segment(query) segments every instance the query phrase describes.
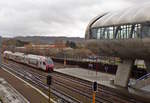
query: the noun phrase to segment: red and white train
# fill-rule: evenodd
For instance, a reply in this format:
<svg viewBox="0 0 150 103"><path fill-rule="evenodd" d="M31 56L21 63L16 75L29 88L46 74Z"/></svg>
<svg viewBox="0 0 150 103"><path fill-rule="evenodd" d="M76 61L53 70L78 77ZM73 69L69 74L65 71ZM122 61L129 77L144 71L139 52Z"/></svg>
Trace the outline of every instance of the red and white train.
<svg viewBox="0 0 150 103"><path fill-rule="evenodd" d="M54 68L54 64L51 58L50 57L46 57L42 56L29 54L25 55L24 53L16 52L14 53L10 51L4 51L3 55L4 53L4 58L8 59L21 63L31 66L35 68L41 69L47 72L52 72Z"/></svg>

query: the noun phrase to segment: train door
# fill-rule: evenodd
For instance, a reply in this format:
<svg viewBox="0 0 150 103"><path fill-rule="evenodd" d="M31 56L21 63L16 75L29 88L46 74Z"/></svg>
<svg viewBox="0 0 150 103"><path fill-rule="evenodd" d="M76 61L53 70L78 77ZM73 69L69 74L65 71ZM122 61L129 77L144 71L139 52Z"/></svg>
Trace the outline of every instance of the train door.
<svg viewBox="0 0 150 103"><path fill-rule="evenodd" d="M27 64L28 64L28 60L27 56L24 56L24 63Z"/></svg>
<svg viewBox="0 0 150 103"><path fill-rule="evenodd" d="M46 62L44 61L41 62L42 66L41 64L43 70L46 70Z"/></svg>
<svg viewBox="0 0 150 103"><path fill-rule="evenodd" d="M38 62L38 68L42 68L42 61L40 59Z"/></svg>

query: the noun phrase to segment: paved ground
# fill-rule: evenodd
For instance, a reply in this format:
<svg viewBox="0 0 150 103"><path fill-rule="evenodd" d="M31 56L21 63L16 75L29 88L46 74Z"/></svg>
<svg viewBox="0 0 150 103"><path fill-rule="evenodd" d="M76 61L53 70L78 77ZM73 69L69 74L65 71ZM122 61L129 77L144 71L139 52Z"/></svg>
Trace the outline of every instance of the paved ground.
<svg viewBox="0 0 150 103"><path fill-rule="evenodd" d="M83 79L90 81L98 81L98 83L103 84L107 83L108 85L110 81L110 80L115 78L115 76L110 74L105 73L97 72L97 75L95 71L93 71L81 68L64 68L66 69L63 68L61 69L56 69L55 71L63 73L69 75L77 77Z"/></svg>
<svg viewBox="0 0 150 103"><path fill-rule="evenodd" d="M0 78L0 96L3 102L6 103L30 103L25 99L27 98L25 98L18 92L8 83L2 78Z"/></svg>
<svg viewBox="0 0 150 103"><path fill-rule="evenodd" d="M21 94L26 98L27 98L27 100L31 103L48 103L48 100L35 90L23 82L13 76L7 72L2 69L0 69L0 77L4 78L8 83L12 85L12 87L13 87Z"/></svg>

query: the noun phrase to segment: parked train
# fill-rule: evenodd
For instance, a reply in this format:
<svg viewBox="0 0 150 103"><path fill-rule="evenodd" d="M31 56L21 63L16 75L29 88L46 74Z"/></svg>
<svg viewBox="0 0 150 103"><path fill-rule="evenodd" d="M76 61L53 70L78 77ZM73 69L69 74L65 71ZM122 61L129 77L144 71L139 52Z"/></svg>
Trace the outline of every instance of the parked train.
<svg viewBox="0 0 150 103"><path fill-rule="evenodd" d="M51 58L50 57L46 57L42 56L29 54L25 55L24 53L16 52L14 53L10 51L4 51L3 55L4 53L4 58L8 59L21 63L31 66L35 68L37 68L43 70L47 72L52 72L54 68L54 64Z"/></svg>

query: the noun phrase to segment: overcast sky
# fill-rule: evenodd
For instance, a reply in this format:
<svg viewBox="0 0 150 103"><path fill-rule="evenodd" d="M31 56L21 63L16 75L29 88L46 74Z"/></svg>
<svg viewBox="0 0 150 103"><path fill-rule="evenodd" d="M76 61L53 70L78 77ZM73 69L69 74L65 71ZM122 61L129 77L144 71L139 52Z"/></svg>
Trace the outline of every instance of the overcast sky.
<svg viewBox="0 0 150 103"><path fill-rule="evenodd" d="M136 4L136 5L146 1L147 0L0 0L0 35L9 37L20 36L55 36L84 37L84 35L85 29L91 19L101 13L109 11L122 9Z"/></svg>

